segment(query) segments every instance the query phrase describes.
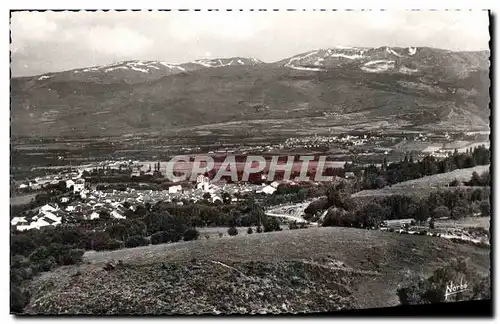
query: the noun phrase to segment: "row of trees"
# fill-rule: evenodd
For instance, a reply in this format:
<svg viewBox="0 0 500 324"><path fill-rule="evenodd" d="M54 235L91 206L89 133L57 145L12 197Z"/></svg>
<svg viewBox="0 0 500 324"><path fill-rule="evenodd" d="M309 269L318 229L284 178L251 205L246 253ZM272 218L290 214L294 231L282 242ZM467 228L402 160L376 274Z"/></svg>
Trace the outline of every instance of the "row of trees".
<svg viewBox="0 0 500 324"><path fill-rule="evenodd" d="M417 222L424 223L429 219L436 219L446 217L454 219L458 219L477 214L485 216L491 215L489 198L490 194L490 188L478 188L471 190L445 190L432 192L426 197L420 199L403 195L395 195L374 198L366 204L355 204L351 198L336 191L332 190L326 199L319 200L309 205L306 212L309 219L313 219L325 210L329 210L322 222L323 226L372 227L377 227L385 220L413 218Z"/></svg>
<svg viewBox="0 0 500 324"><path fill-rule="evenodd" d="M490 164L490 150L483 145L476 148L468 150L464 153L459 153L456 149L453 155L441 160L439 160L432 156L426 156L420 161L414 161L412 155L406 155L403 161L398 162L394 162L388 165L385 158L380 168L374 165L367 166L364 171L362 189L377 189L397 183L436 174L449 172L456 169L469 168L479 165L486 165ZM346 165L346 170L357 170L355 166L351 165Z"/></svg>
<svg viewBox="0 0 500 324"><path fill-rule="evenodd" d="M477 172L473 172L473 173L470 180L468 181L463 182L463 185L472 187L479 186L483 187L487 186L491 186L491 182L490 173L489 171L485 171L487 172L483 172L480 176ZM453 187L461 185L461 183L456 179L449 184L449 186Z"/></svg>

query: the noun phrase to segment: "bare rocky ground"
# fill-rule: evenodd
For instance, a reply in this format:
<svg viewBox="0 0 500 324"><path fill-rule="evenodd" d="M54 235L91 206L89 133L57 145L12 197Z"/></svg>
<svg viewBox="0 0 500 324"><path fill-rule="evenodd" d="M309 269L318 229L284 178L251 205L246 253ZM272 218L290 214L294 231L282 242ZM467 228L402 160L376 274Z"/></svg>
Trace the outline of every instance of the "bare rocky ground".
<svg viewBox="0 0 500 324"><path fill-rule="evenodd" d="M490 265L490 249L458 244L440 238L397 234L346 228L311 228L297 230L229 237L220 239L185 242L103 252L87 252L83 265L63 267L42 275L31 283L31 302L25 309L26 314L200 314L237 313L241 314L323 312L357 308L393 306L398 304L396 293L399 284L404 284L408 274L428 275L443 263L460 256L468 257L480 275L488 274Z"/></svg>

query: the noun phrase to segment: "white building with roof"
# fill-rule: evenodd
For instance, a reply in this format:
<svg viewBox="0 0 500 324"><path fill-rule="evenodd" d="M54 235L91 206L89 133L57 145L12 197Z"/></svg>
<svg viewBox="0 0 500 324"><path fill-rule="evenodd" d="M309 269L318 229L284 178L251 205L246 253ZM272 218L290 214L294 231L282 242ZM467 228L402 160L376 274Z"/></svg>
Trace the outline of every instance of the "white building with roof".
<svg viewBox="0 0 500 324"><path fill-rule="evenodd" d="M171 193L175 194L176 193L182 192L182 186L180 185L173 185L175 186L171 186L168 188L168 192Z"/></svg>
<svg viewBox="0 0 500 324"><path fill-rule="evenodd" d="M73 186L73 191L74 193L78 193L82 192L85 188L85 180L81 178L79 179L77 179Z"/></svg>

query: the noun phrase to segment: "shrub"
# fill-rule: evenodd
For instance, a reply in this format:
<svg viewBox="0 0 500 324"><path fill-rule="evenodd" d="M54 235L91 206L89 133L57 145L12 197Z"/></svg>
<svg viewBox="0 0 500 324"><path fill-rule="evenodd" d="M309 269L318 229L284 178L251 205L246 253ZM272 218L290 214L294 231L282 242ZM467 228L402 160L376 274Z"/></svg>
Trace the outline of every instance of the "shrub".
<svg viewBox="0 0 500 324"><path fill-rule="evenodd" d="M234 227L230 227L228 230L228 235L232 236L236 236L238 234L238 230Z"/></svg>
<svg viewBox="0 0 500 324"><path fill-rule="evenodd" d="M433 213L435 219L443 218L447 218L450 217L450 210L445 206L441 205L436 208Z"/></svg>
<svg viewBox="0 0 500 324"><path fill-rule="evenodd" d="M253 234L253 230L250 226L247 230L247 234Z"/></svg>
<svg viewBox="0 0 500 324"><path fill-rule="evenodd" d="M199 236L200 233L194 228L188 228L184 233L183 237L184 241L186 241L197 240Z"/></svg>
<svg viewBox="0 0 500 324"><path fill-rule="evenodd" d="M146 246L150 243L148 239L144 237L136 235L137 236L132 236L127 239L125 243L125 246L129 248L141 246Z"/></svg>
<svg viewBox="0 0 500 324"><path fill-rule="evenodd" d="M119 240L114 239L110 239L106 244L106 250L115 250L123 248L124 246L123 242Z"/></svg>
<svg viewBox="0 0 500 324"><path fill-rule="evenodd" d="M38 248L30 254L29 259L34 263L38 263L44 260L51 256L50 250L45 246L42 246Z"/></svg>
<svg viewBox="0 0 500 324"><path fill-rule="evenodd" d="M165 243L164 238L164 233L166 232L160 232L162 231L158 232L157 232L151 235L151 244L155 245L163 243Z"/></svg>
<svg viewBox="0 0 500 324"><path fill-rule="evenodd" d="M288 224L289 229L292 230L297 229L300 227L298 226L296 221L292 221L294 222Z"/></svg>
<svg viewBox="0 0 500 324"><path fill-rule="evenodd" d="M82 249L71 249L62 254L59 258L59 263L63 265L68 265L77 264L81 262L85 251Z"/></svg>
<svg viewBox="0 0 500 324"><path fill-rule="evenodd" d="M484 200L480 203L479 207L482 216L489 216L491 211L490 210L490 202L488 200Z"/></svg>
<svg viewBox="0 0 500 324"><path fill-rule="evenodd" d="M107 246L108 241L109 242L110 238L109 233L105 232L91 232L87 235L86 239L85 246L87 250L91 250L100 251L106 250Z"/></svg>
<svg viewBox="0 0 500 324"><path fill-rule="evenodd" d="M258 233L262 233L262 228L259 224L259 226L257 226L256 232Z"/></svg>
<svg viewBox="0 0 500 324"><path fill-rule="evenodd" d="M279 221L274 217L269 217L265 223L264 224L264 232L281 231L281 229Z"/></svg>
<svg viewBox="0 0 500 324"><path fill-rule="evenodd" d="M388 210L379 204L375 203L369 203L361 208L361 209L357 211L356 216L356 220L362 224L362 227L374 227L379 225L381 221L387 218L388 214Z"/></svg>
<svg viewBox="0 0 500 324"><path fill-rule="evenodd" d="M52 270L56 265L57 264L56 260L53 256L49 256L49 257L36 263L34 266L35 266L37 271L40 272L44 272Z"/></svg>
<svg viewBox="0 0 500 324"><path fill-rule="evenodd" d="M218 235L220 238L223 237L223 233L219 232Z"/></svg>
<svg viewBox="0 0 500 324"><path fill-rule="evenodd" d="M11 285L10 294L10 312L12 313L16 313L18 314L23 312L24 307L28 304L29 300L29 296L27 292L21 288L17 286Z"/></svg>
<svg viewBox="0 0 500 324"><path fill-rule="evenodd" d="M15 255L17 254L27 256L37 248L37 246L35 243L30 237L25 234L17 234L11 236L10 245L10 247L11 255Z"/></svg>
<svg viewBox="0 0 500 324"><path fill-rule="evenodd" d="M336 226L347 227L356 226L357 222L354 218L354 214L345 210L338 208L329 209L323 220L322 225L323 227Z"/></svg>
<svg viewBox="0 0 500 324"><path fill-rule="evenodd" d="M464 206L455 206L457 207L453 208L451 215L451 218L456 220L457 219L465 218L465 217L469 216L470 213L468 208Z"/></svg>
<svg viewBox="0 0 500 324"><path fill-rule="evenodd" d="M435 220L436 219L432 218L431 219L429 222L429 229L434 230L435 228Z"/></svg>

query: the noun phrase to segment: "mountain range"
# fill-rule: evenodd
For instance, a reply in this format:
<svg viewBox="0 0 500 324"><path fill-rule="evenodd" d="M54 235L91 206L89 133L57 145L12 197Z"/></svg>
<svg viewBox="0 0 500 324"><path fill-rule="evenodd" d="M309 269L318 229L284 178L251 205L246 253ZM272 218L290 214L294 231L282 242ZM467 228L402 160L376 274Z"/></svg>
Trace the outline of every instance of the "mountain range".
<svg viewBox="0 0 500 324"><path fill-rule="evenodd" d="M166 134L180 130L223 129L233 134L254 129L257 124L263 134L267 128L277 129L324 128L331 129L336 127L371 128L382 125L388 129L403 128L454 130L489 129L489 51L460 52L424 47L399 48L395 47L366 48L358 47L333 47L303 53L272 63L266 63L254 58L241 57L197 60L182 64L175 64L159 61L126 61L106 65L11 79L11 133L13 137L88 137L151 133Z"/></svg>

